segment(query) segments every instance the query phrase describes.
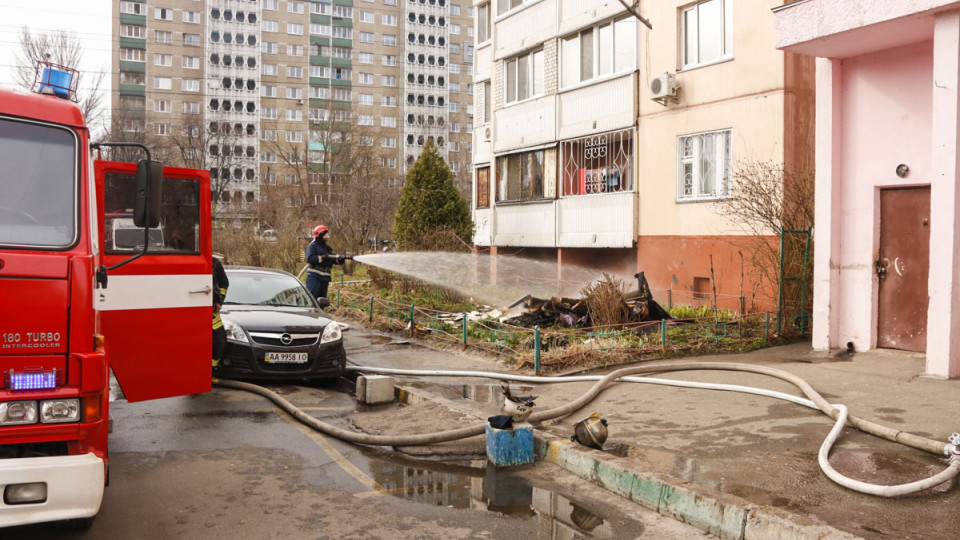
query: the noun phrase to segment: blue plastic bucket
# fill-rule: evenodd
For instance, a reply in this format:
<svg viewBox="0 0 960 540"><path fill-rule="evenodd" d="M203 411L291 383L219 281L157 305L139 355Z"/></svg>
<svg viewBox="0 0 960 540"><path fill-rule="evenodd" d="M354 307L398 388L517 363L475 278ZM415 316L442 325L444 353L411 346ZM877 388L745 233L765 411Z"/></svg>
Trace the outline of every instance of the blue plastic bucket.
<svg viewBox="0 0 960 540"><path fill-rule="evenodd" d="M69 98L72 77L71 73L50 68L44 68L42 72L40 90L42 92L48 88L52 89L55 95L65 98Z"/></svg>

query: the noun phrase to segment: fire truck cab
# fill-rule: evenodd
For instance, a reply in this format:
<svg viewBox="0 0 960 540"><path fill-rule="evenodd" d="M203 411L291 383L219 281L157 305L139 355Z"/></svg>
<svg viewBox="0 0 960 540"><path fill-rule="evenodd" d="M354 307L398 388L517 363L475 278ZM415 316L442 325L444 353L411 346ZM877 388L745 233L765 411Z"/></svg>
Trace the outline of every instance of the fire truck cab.
<svg viewBox="0 0 960 540"><path fill-rule="evenodd" d="M43 93L0 90L0 376L0 527L61 520L87 527L100 508L109 471L108 444L111 370L129 402L210 391L212 281L209 174L205 171L164 167L155 162L123 163L98 160L80 109L72 100L71 83L50 67L38 87ZM104 218L133 208L135 214L128 223L141 241L118 249ZM177 235L179 244L143 242L162 226L161 238Z"/></svg>

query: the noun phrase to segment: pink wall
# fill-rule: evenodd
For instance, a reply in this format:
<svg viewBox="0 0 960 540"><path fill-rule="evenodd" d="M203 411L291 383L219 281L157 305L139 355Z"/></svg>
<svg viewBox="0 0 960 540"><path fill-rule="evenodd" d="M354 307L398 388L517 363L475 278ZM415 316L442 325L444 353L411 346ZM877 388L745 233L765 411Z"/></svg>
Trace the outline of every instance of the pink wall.
<svg viewBox="0 0 960 540"><path fill-rule="evenodd" d="M839 281L830 317L838 317L837 334L830 344L835 347L853 341L861 351L876 345L876 283L872 265L877 256L879 221L879 187L922 185L931 183L931 143L933 42L924 42L842 61L839 111L841 132L840 177L834 182L834 195L839 198L832 224L833 242L840 241L839 258L832 263L839 267ZM896 166L902 162L910 167L910 174L902 180L895 174Z"/></svg>

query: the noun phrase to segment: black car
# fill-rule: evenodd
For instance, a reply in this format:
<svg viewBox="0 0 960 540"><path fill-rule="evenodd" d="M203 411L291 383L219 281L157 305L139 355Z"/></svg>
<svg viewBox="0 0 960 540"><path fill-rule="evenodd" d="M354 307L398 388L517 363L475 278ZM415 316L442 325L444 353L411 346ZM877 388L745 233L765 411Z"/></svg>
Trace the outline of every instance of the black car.
<svg viewBox="0 0 960 540"><path fill-rule="evenodd" d="M299 280L290 273L270 269L226 266L225 270L229 279L229 289L220 314L229 340L215 375L224 378L277 379L318 379L339 377L343 373L346 360L342 337L343 326L333 320Z"/></svg>

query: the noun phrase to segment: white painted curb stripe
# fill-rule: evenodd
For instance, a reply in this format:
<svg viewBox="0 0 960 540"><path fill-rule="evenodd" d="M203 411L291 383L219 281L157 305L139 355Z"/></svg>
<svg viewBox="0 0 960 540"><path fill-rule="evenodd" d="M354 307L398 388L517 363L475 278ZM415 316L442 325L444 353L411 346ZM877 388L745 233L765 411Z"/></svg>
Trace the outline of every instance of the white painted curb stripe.
<svg viewBox="0 0 960 540"><path fill-rule="evenodd" d="M212 306L212 276L208 274L189 274L185 275L133 275L129 276L109 275L107 289L96 289L95 309L102 311L135 310Z"/></svg>

